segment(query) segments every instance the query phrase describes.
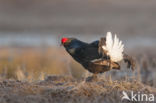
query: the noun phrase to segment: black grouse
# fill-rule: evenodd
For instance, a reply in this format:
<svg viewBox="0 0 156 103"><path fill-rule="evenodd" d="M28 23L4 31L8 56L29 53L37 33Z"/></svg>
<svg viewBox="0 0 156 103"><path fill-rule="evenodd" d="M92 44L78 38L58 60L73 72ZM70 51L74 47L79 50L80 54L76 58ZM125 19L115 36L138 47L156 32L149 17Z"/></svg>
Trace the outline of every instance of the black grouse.
<svg viewBox="0 0 156 103"><path fill-rule="evenodd" d="M62 41L62 44L65 48L68 53L79 63L86 69L90 72L95 73L93 74L102 73L108 71L112 69L116 69L118 70L120 69L120 65L117 63L122 60L123 60L128 63L128 68L130 68L134 69L135 64L133 59L127 55L123 52L123 45L121 41L120 42L116 35L115 36L113 40L112 35L109 31L106 36L106 38L102 38L99 40L95 41L91 43L87 43L79 40L75 38L62 38L61 43Z"/></svg>

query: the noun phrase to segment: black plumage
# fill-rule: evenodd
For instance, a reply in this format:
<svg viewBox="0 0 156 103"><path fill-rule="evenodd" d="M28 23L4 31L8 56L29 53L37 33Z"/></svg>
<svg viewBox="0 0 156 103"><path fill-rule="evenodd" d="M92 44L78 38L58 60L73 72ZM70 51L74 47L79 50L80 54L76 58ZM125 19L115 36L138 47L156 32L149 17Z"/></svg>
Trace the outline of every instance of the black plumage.
<svg viewBox="0 0 156 103"><path fill-rule="evenodd" d="M83 42L75 38L63 38L62 40L62 44L65 48L68 53L78 62L86 69L91 72L94 73L102 73L111 69L116 69L118 70L120 69L120 65L119 64L115 62L110 62L110 61L109 57L103 52L101 53L99 49L101 48L101 43L104 44L105 44L105 39L104 37L102 41L95 41L91 43L89 43ZM111 63L112 67L113 68L110 68L110 63ZM103 53L105 54L102 54Z"/></svg>

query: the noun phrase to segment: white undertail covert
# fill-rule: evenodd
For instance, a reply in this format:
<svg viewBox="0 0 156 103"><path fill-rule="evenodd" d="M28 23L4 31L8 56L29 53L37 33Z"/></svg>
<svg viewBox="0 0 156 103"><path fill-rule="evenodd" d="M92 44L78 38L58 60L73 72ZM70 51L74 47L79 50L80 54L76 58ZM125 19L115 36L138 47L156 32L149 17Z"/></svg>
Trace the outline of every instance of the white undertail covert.
<svg viewBox="0 0 156 103"><path fill-rule="evenodd" d="M107 50L107 55L111 56L110 57L111 61L116 62L118 62L122 60L123 58L124 45L122 44L122 40L121 42L115 33L114 39L113 40L112 33L111 32L107 32L106 39L106 45L103 45L102 47L106 52Z"/></svg>

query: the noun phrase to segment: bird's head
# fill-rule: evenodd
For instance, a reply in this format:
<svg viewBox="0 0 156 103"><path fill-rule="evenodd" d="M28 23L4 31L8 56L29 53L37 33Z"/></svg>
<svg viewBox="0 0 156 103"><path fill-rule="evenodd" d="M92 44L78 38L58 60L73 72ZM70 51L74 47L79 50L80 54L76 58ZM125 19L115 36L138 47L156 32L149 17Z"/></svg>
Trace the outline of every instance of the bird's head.
<svg viewBox="0 0 156 103"><path fill-rule="evenodd" d="M61 39L61 44L63 45L69 41L67 37L66 39L65 37Z"/></svg>
<svg viewBox="0 0 156 103"><path fill-rule="evenodd" d="M74 38L69 38L63 37L61 40L61 45L65 46L66 45L70 44L73 39L74 41Z"/></svg>

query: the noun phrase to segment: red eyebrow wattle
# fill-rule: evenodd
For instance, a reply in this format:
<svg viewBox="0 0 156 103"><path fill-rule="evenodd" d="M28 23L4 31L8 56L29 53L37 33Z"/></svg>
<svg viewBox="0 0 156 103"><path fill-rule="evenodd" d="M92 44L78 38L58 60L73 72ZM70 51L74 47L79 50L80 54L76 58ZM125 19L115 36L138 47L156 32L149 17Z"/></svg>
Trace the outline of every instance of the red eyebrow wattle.
<svg viewBox="0 0 156 103"><path fill-rule="evenodd" d="M64 43L69 39L66 38L62 38L61 42Z"/></svg>

